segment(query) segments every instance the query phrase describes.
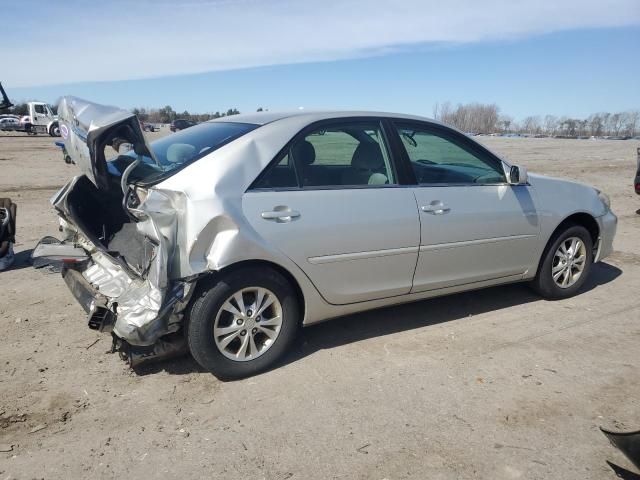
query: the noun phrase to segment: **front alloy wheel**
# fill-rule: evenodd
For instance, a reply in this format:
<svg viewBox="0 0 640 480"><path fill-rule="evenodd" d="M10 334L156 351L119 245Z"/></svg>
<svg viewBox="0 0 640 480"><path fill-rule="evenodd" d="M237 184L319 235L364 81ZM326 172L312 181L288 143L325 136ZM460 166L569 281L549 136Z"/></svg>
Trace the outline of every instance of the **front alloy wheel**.
<svg viewBox="0 0 640 480"><path fill-rule="evenodd" d="M533 288L542 296L549 299L559 299L571 297L577 293L584 283L589 273L593 260L593 243L590 232L580 225L571 225L558 232L552 237L543 254L536 276L532 282Z"/></svg>
<svg viewBox="0 0 640 480"><path fill-rule="evenodd" d="M577 237L571 237L561 242L555 253L553 261L552 276L555 283L561 288L568 288L574 285L580 278L585 268L587 257L586 248L582 240Z"/></svg>

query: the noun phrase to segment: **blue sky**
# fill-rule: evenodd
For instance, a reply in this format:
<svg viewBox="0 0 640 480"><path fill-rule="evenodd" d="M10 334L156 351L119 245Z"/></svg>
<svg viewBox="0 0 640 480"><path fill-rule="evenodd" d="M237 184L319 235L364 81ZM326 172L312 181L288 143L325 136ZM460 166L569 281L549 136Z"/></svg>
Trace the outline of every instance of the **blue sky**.
<svg viewBox="0 0 640 480"><path fill-rule="evenodd" d="M39 99L54 102L59 96L69 94L123 107L172 105L177 111L206 112L236 107L249 112L260 106L273 110L299 108L338 108L398 111L430 116L436 101L497 103L503 112L517 117L548 114L582 116L598 111L619 111L640 108L640 1L634 0L539 2L485 0L482 4L469 0L451 0L447 3L407 0L395 6L379 0L328 0L321 3L286 0L194 0L179 4L166 0L143 1L132 4L119 0L91 4L25 1L11 3L2 23L21 40L19 45L1 42L0 58L4 59L0 80L14 100ZM23 34L34 29L34 35Z"/></svg>

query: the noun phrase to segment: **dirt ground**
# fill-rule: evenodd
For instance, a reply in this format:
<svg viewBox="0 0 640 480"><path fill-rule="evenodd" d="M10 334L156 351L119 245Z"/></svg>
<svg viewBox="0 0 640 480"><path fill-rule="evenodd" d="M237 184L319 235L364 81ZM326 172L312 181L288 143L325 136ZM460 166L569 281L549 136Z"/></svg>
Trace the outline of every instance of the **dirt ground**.
<svg viewBox="0 0 640 480"><path fill-rule="evenodd" d="M620 223L613 256L595 267L583 294L558 303L541 300L524 285L511 285L355 315L305 329L295 349L280 368L247 380L225 383L204 372L189 357L156 365L135 374L115 355L107 354L111 337L88 329L83 310L76 304L59 275L37 271L28 265L29 253L41 236L57 233L57 220L48 200L76 169L64 163L51 137L0 134L0 196L9 196L18 203L17 265L0 275L0 479L116 478L371 479L616 479L606 460L633 469L623 456L609 445L597 427L640 429L640 238L640 198L631 191L638 141L600 141L481 138L492 149L531 171L581 180L609 192Z"/></svg>

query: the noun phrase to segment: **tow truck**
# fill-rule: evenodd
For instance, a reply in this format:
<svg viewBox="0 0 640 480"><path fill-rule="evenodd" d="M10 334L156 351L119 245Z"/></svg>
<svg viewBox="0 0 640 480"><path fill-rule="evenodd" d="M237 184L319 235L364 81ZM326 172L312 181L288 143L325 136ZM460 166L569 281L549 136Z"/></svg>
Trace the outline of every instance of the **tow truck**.
<svg viewBox="0 0 640 480"><path fill-rule="evenodd" d="M53 114L51 107L47 104L43 102L27 102L28 115L22 117L17 130L26 132L34 135L39 133L48 134L53 137L60 137L60 131L58 121L58 116Z"/></svg>
<svg viewBox="0 0 640 480"><path fill-rule="evenodd" d="M57 115L54 115L52 109L47 103L41 102L27 102L28 114L22 117L18 125L12 129L34 135L39 133L48 134L53 137L60 136L59 124ZM8 108L12 105L0 83L0 95L3 97L0 100L0 109Z"/></svg>

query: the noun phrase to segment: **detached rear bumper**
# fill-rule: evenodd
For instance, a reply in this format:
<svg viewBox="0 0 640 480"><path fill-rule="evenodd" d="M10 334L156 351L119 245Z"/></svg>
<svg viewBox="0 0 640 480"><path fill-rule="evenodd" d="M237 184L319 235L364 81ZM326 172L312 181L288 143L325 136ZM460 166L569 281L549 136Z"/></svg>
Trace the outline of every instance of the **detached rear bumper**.
<svg viewBox="0 0 640 480"><path fill-rule="evenodd" d="M594 261L597 262L602 260L613 252L613 242L617 228L617 217L610 209L606 214L596 219L598 223L600 231L600 236L596 254Z"/></svg>

